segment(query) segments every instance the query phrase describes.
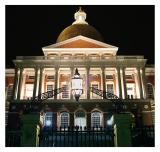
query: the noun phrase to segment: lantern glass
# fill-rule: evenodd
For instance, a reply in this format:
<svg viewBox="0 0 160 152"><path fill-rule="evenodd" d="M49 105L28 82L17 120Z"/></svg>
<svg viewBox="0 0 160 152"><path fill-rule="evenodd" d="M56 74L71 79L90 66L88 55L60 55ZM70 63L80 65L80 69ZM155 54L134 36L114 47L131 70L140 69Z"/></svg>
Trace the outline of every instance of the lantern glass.
<svg viewBox="0 0 160 152"><path fill-rule="evenodd" d="M80 77L80 73L79 75L78 70L77 68L75 71L74 77L72 79L72 86L71 84L72 88L72 93L77 101L79 100L79 98L83 92L83 81Z"/></svg>
<svg viewBox="0 0 160 152"><path fill-rule="evenodd" d="M72 90L81 90L82 88L82 79L73 78L72 81Z"/></svg>

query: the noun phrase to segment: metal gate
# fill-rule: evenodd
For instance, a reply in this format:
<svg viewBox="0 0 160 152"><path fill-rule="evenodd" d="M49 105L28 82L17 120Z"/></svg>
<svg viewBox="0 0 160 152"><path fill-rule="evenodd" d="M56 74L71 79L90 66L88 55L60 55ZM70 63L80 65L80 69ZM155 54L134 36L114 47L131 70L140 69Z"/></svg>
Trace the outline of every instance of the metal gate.
<svg viewBox="0 0 160 152"><path fill-rule="evenodd" d="M39 135L39 146L42 147L113 147L114 145L114 138L113 129L105 128L99 127L101 128L84 128L84 129L81 127L71 127L73 128L67 127L69 128L48 128L42 129L42 130Z"/></svg>

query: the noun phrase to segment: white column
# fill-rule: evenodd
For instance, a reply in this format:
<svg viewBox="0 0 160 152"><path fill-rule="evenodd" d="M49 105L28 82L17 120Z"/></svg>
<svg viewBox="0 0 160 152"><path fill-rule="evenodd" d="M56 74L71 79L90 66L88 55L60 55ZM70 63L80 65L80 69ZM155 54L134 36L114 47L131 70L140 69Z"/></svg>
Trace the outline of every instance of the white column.
<svg viewBox="0 0 160 152"><path fill-rule="evenodd" d="M55 91L58 87L58 72L59 68L57 66L55 69L55 82L54 89ZM54 99L57 99L57 93L54 97Z"/></svg>
<svg viewBox="0 0 160 152"><path fill-rule="evenodd" d="M21 90L22 83L23 77L22 76L23 72L23 68L20 68L19 82L18 85L17 100L20 100Z"/></svg>
<svg viewBox="0 0 160 152"><path fill-rule="evenodd" d="M147 90L146 78L145 73L145 66L144 68L143 66L141 75L143 86L143 96L145 100L147 97L147 93L148 95Z"/></svg>
<svg viewBox="0 0 160 152"><path fill-rule="evenodd" d="M122 98L122 91L121 78L120 67L117 67L117 70L118 82L119 96L119 98Z"/></svg>
<svg viewBox="0 0 160 152"><path fill-rule="evenodd" d="M90 84L89 75L90 67L88 67L86 68L87 72L87 99L90 99Z"/></svg>
<svg viewBox="0 0 160 152"><path fill-rule="evenodd" d="M127 99L127 90L126 85L125 72L125 68L123 68L125 67L121 68L122 72L122 76L123 82L122 80L123 92L123 98L126 99Z"/></svg>
<svg viewBox="0 0 160 152"><path fill-rule="evenodd" d="M103 67L101 68L102 72L102 81L103 87L103 91L106 92L106 83L105 72L105 68ZM106 93L103 94L103 99L106 99Z"/></svg>
<svg viewBox="0 0 160 152"><path fill-rule="evenodd" d="M14 84L13 87L13 91L12 98L13 100L16 99L17 96L16 95L18 82L18 71L19 71L17 67L15 69Z"/></svg>
<svg viewBox="0 0 160 152"><path fill-rule="evenodd" d="M42 82L43 72L43 68L41 66L40 70L40 74L39 83L39 87L38 94L41 94L42 92Z"/></svg>
<svg viewBox="0 0 160 152"><path fill-rule="evenodd" d="M71 79L70 83L72 80L72 78L74 74L74 68L72 67L70 68L71 72ZM70 98L72 101L73 97L72 90L70 88Z"/></svg>
<svg viewBox="0 0 160 152"><path fill-rule="evenodd" d="M142 85L140 73L140 67L135 68L137 69L137 74L138 84L140 95L140 99L144 99L143 98Z"/></svg>
<svg viewBox="0 0 160 152"><path fill-rule="evenodd" d="M38 68L35 68L35 73L34 86L33 93L33 97L36 97L37 86L38 74Z"/></svg>

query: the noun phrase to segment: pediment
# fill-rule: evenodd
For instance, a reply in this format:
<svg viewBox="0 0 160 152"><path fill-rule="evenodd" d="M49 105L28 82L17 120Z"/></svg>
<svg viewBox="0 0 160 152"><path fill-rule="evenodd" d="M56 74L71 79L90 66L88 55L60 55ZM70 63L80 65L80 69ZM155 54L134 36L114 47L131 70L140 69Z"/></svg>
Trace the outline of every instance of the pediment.
<svg viewBox="0 0 160 152"><path fill-rule="evenodd" d="M42 48L45 49L61 48L117 48L117 47L112 45L101 42L90 38L85 37L80 35L81 36L77 36L73 38L66 40L62 42L56 43Z"/></svg>

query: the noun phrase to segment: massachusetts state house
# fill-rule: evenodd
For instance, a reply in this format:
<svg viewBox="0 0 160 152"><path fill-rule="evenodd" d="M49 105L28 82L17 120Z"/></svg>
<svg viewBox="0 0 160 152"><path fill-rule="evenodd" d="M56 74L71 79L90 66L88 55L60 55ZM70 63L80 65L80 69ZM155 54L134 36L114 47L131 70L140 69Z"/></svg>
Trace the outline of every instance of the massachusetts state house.
<svg viewBox="0 0 160 152"><path fill-rule="evenodd" d="M117 55L118 47L111 44L105 43L100 33L86 21L86 13L80 9L74 15L75 21L69 26L64 29L59 35L56 42L53 44L42 48L44 55L42 56L17 56L15 60L13 60L15 67L14 69L6 69L6 124L8 128L13 129L19 128L21 124L20 116L28 112L39 113L39 122L42 127L55 127L63 127L74 126L89 127L100 126L105 127L112 124L112 120L111 118L115 111L115 100L120 99L123 103L123 111L130 112L133 116L133 122L135 126L148 125L154 125L154 109L155 105L154 100L154 65L146 65L147 59L140 55L140 56ZM78 100L75 99L77 90L73 88L73 80L76 74L81 82L81 88L78 93ZM52 92L52 96L48 94Z"/></svg>

